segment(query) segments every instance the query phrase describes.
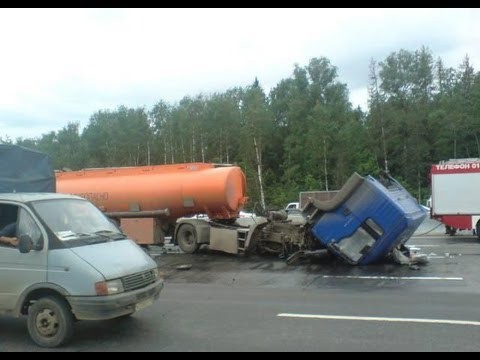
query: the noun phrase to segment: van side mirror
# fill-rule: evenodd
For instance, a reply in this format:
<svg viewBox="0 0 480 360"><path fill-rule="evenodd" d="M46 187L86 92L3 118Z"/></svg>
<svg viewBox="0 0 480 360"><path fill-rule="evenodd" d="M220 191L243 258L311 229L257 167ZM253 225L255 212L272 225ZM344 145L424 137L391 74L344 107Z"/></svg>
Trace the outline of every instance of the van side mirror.
<svg viewBox="0 0 480 360"><path fill-rule="evenodd" d="M34 249L34 245L32 239L29 235L25 234L23 235L21 235L18 242L18 246L20 253L28 253Z"/></svg>

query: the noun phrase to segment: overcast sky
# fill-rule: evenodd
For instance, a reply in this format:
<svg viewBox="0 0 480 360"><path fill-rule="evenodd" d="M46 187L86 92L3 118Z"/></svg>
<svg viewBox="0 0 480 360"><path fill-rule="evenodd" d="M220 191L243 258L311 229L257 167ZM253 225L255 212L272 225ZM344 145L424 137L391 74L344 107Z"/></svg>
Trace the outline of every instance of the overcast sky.
<svg viewBox="0 0 480 360"><path fill-rule="evenodd" d="M256 76L267 92L281 80L292 75L294 64L306 66L311 58L325 56L337 67L340 80L348 85L352 104L366 109L369 59L381 61L392 52L402 49L414 51L426 46L448 66L457 68L467 54L475 70L480 69L480 9L0 9L0 137L8 136L12 139L38 137L47 132L60 130L70 122L79 122L84 127L93 113L102 109L115 109L119 106L150 108L161 99L173 104L185 96L222 92L232 87L250 85Z"/></svg>

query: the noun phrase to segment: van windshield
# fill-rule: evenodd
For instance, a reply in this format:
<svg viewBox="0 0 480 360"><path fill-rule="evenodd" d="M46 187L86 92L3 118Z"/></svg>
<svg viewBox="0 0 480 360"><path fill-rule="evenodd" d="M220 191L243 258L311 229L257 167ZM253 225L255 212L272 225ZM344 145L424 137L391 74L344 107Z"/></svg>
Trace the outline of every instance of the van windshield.
<svg viewBox="0 0 480 360"><path fill-rule="evenodd" d="M124 239L126 236L113 224L94 205L87 201L78 199L60 199L56 200L47 200L35 202L32 204L34 208L45 222L48 227L54 232L58 239L64 242L77 242L88 243Z"/></svg>

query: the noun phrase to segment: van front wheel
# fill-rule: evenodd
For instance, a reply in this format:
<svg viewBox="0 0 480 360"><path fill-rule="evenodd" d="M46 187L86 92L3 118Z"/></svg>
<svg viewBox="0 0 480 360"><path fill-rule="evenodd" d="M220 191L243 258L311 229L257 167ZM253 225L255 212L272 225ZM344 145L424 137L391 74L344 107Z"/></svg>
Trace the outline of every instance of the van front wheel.
<svg viewBox="0 0 480 360"><path fill-rule="evenodd" d="M74 327L74 317L66 301L58 297L51 296L39 299L29 308L28 317L28 331L33 341L38 345L42 347L51 348L59 346L68 342L73 335Z"/></svg>

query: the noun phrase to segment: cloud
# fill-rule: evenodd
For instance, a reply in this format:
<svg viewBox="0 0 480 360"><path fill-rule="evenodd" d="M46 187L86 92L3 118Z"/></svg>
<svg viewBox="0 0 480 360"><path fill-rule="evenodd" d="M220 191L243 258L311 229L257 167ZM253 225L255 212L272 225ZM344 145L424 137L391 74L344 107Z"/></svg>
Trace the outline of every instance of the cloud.
<svg viewBox="0 0 480 360"><path fill-rule="evenodd" d="M480 29L478 9L3 9L0 13L0 31L2 36L2 56L0 60L0 135L31 137L44 129L59 130L70 122L81 122L84 126L95 110L115 108L120 105L132 107L144 106L148 108L161 99L173 103L188 95L193 96L251 84L256 76L267 90L283 79L292 75L294 63L305 66L311 58L325 56L337 67L340 80L348 85L354 105L367 103L365 98L370 58L380 62L392 52L402 49L413 51L426 45L449 66L457 67L468 52L473 66L480 66Z"/></svg>

